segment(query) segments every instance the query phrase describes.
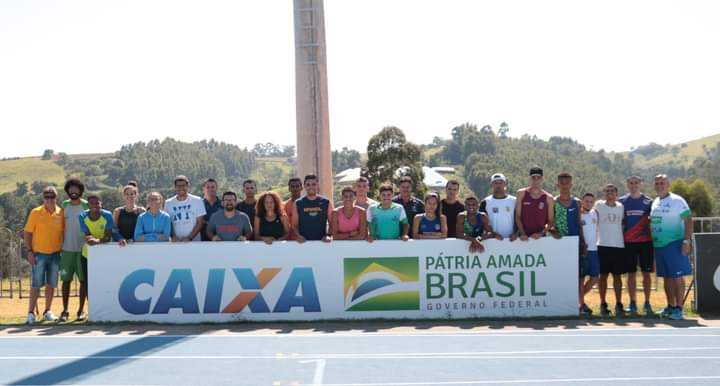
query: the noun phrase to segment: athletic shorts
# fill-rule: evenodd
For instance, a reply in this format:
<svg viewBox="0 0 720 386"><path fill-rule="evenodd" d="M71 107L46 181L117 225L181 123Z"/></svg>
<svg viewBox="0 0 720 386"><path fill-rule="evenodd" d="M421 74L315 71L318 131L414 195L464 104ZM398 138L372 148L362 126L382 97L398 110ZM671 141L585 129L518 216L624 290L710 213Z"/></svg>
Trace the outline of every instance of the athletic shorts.
<svg viewBox="0 0 720 386"><path fill-rule="evenodd" d="M652 242L641 242L639 243L626 243L625 248L626 254L627 272L632 273L638 272L637 271L638 264L640 266L641 272L645 272L649 273L654 271L654 262Z"/></svg>
<svg viewBox="0 0 720 386"><path fill-rule="evenodd" d="M76 252L62 251L60 261L60 277L63 282L70 282L73 280L73 276L77 276L79 281L85 281L85 272L83 269L82 262L83 258L81 252Z"/></svg>
<svg viewBox="0 0 720 386"><path fill-rule="evenodd" d="M582 278L586 276L594 277L598 277L600 273L600 264L598 255L598 251L587 251L587 255L585 256L580 255L579 270L579 277Z"/></svg>
<svg viewBox="0 0 720 386"><path fill-rule="evenodd" d="M598 246L598 253L600 264L600 274L607 274L620 275L626 273L625 253L623 248Z"/></svg>
<svg viewBox="0 0 720 386"><path fill-rule="evenodd" d="M672 278L677 278L692 274L688 256L682 255L682 240L673 242L664 247L656 247L654 250L657 272L657 277Z"/></svg>
<svg viewBox="0 0 720 386"><path fill-rule="evenodd" d="M36 252L34 255L36 259L36 263L32 267L31 288L40 288L44 286L47 286L51 288L56 288L57 286L60 257L59 253L46 254L38 253Z"/></svg>

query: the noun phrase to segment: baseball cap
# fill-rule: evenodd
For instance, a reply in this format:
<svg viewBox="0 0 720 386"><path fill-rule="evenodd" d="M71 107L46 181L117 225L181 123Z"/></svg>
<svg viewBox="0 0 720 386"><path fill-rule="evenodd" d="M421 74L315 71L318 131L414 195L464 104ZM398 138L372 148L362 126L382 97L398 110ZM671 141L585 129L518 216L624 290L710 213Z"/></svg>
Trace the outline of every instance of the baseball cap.
<svg viewBox="0 0 720 386"><path fill-rule="evenodd" d="M500 173L496 173L491 176L490 181L492 183L496 181L500 181L507 182L507 179L504 174Z"/></svg>
<svg viewBox="0 0 720 386"><path fill-rule="evenodd" d="M536 175L541 176L543 176L543 172L542 168L538 167L532 167L530 170L529 175L532 176Z"/></svg>

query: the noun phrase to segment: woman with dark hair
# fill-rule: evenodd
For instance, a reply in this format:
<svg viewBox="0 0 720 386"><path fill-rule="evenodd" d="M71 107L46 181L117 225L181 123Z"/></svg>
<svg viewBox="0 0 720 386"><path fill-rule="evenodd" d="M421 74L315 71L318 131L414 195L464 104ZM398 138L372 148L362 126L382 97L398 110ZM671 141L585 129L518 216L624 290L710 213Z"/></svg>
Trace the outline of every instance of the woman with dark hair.
<svg viewBox="0 0 720 386"><path fill-rule="evenodd" d="M425 198L424 202L425 208L425 212L414 217L413 222L413 234L415 239L445 239L447 236L447 219L445 215L440 212L440 199L437 193L430 193Z"/></svg>
<svg viewBox="0 0 720 386"><path fill-rule="evenodd" d="M123 195L125 199L125 205L114 209L113 212L113 224L115 225L113 229L113 238L120 246L124 246L133 241L136 224L139 215L145 212L145 208L137 205L138 190L136 185L129 183L123 188Z"/></svg>
<svg viewBox="0 0 720 386"><path fill-rule="evenodd" d="M256 213L254 221L254 239L263 241L267 244L271 244L276 240L287 240L290 228L288 217L285 213L280 196L274 192L270 191L262 194L257 201L256 208Z"/></svg>

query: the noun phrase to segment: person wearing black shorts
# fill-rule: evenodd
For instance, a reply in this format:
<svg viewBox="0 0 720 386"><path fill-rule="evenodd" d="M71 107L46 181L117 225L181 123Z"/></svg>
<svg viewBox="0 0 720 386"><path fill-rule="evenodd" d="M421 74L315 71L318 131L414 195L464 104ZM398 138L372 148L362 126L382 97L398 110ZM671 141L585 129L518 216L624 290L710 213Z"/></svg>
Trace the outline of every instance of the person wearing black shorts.
<svg viewBox="0 0 720 386"><path fill-rule="evenodd" d="M627 265L625 255L622 224L624 213L623 205L616 201L617 189L616 185L608 184L604 189L605 200L599 200L595 206L598 216L598 254L600 262L600 275L599 286L601 301L601 316L607 316L611 315L606 299L607 285L607 279L611 273L613 277L613 286L616 302L615 310L616 316L620 316L625 312L622 303L622 282L621 275L627 272Z"/></svg>
<svg viewBox="0 0 720 386"><path fill-rule="evenodd" d="M644 304L643 308L646 315L654 315L650 302L651 288L651 274L654 270L654 253L649 221L652 199L641 192L641 178L637 176L632 176L627 179L628 193L617 200L622 203L624 208L624 217L623 226L628 278L628 293L630 301L627 312L636 314L638 310L636 299L636 277L637 267L640 266L643 280Z"/></svg>

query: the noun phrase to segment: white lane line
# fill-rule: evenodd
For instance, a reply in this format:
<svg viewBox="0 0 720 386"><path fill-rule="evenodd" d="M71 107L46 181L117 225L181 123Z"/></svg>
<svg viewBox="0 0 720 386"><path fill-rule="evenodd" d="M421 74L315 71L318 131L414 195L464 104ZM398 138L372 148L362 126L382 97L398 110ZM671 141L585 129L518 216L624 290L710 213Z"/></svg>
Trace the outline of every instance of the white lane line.
<svg viewBox="0 0 720 386"><path fill-rule="evenodd" d="M689 356L685 355L665 356L636 356L606 355L602 356L594 355L565 355L531 356L513 355L509 356L396 356L392 357L382 356L359 356L355 357L347 356L340 357L326 356L299 356L291 359L299 359L306 358L313 361L317 358L339 360L401 360L454 359L470 359L474 360L481 359L487 361L504 359L553 360L587 360L591 359L606 360L631 359L640 360L720 360L720 356ZM44 360L51 361L74 360L286 360L292 358L278 358L274 356L149 356L66 356L20 357L1 357L0 361L40 361Z"/></svg>
<svg viewBox="0 0 720 386"><path fill-rule="evenodd" d="M105 360L130 359L134 360L143 359L159 360L174 359L284 359L289 358L299 360L346 359L377 359L446 358L483 358L492 359L502 356L510 358L517 358L524 355L533 358L559 358L543 354L610 354L639 352L643 353L652 352L666 352L720 350L720 347L668 347L666 348L599 349L561 350L536 350L514 351L464 352L417 352L395 353L336 353L300 354L287 357L280 355L135 355L128 356L116 355L66 355L44 356L40 355L28 356L0 356L0 360L75 360L82 359ZM599 358L594 355L565 355L561 358ZM688 358L688 355L677 355L665 358ZM719 356L695 356L699 358L713 359ZM659 356L646 356L642 358L663 358ZM608 355L607 358L617 358L617 355ZM626 356L630 358L640 358L639 356Z"/></svg>
<svg viewBox="0 0 720 386"><path fill-rule="evenodd" d="M531 379L505 380L484 380L462 381L444 381L402 382L364 383L347 383L325 384L322 386L416 386L435 385L439 386L458 385L473 385L496 384L521 384L544 383L570 383L597 382L636 381L672 381L703 380L713 380L720 379L720 375L711 375L707 376L687 376L645 377L619 377L597 378L585 378ZM304 384L298 386L319 386L311 384Z"/></svg>
<svg viewBox="0 0 720 386"><path fill-rule="evenodd" d="M319 359L315 360L303 360L298 363L315 363L316 365L313 380L313 385L322 385L323 381L326 363L326 359Z"/></svg>

